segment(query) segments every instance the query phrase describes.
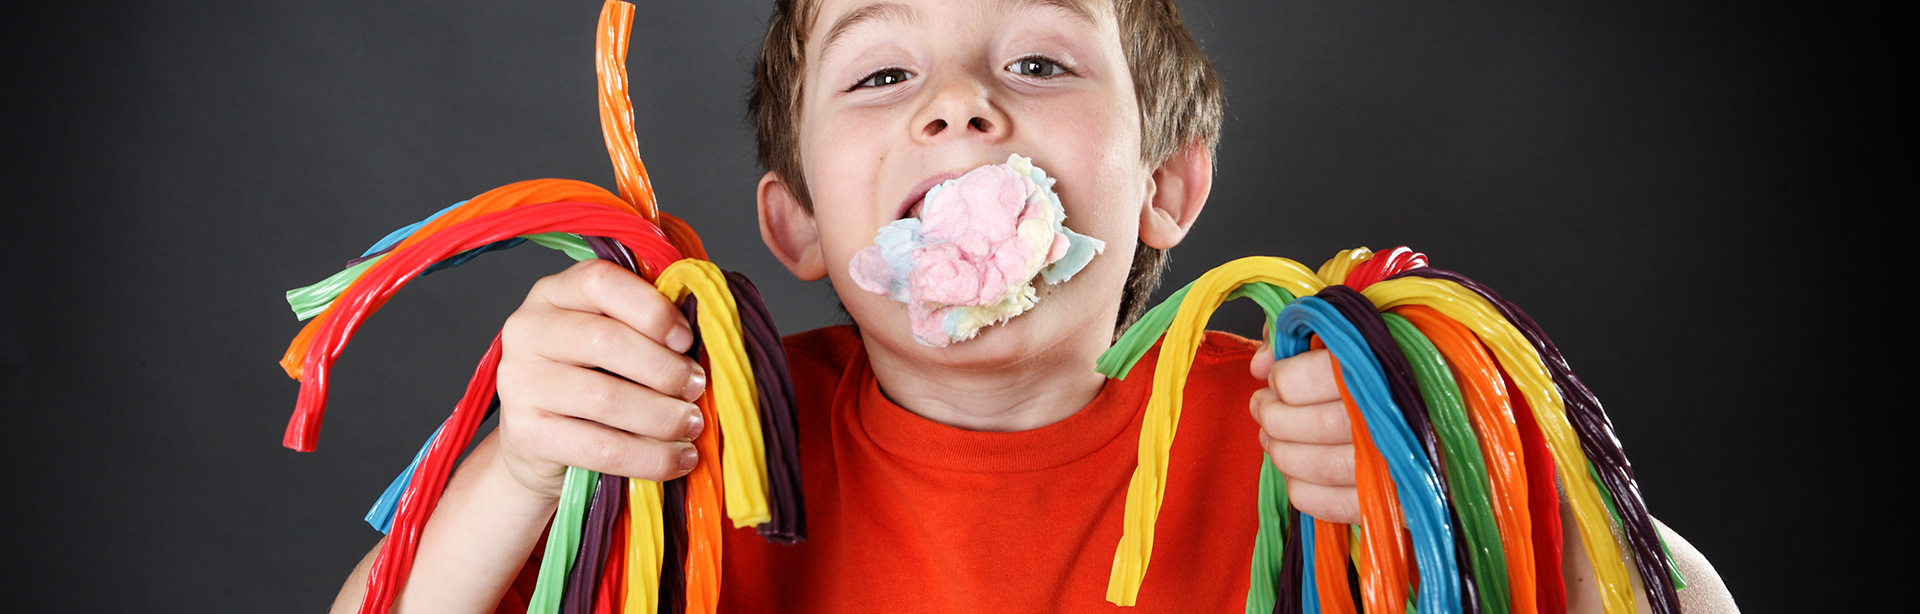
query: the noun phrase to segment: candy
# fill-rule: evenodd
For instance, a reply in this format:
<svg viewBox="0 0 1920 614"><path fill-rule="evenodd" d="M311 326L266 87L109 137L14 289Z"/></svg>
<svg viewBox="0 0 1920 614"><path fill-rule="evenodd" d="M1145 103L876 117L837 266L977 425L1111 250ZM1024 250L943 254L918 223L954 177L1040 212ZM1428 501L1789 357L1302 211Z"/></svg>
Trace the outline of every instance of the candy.
<svg viewBox="0 0 1920 614"><path fill-rule="evenodd" d="M849 264L850 277L863 289L908 304L910 327L915 339L926 346L941 347L976 336L979 330L1031 310L1036 301L1035 277L1049 284L1067 281L1104 248L1104 242L1064 228L1065 212L1052 188L1054 181L1028 159L1014 154L1003 164L983 166L932 188L923 199L918 215L891 223L878 231L873 245L858 252Z"/></svg>

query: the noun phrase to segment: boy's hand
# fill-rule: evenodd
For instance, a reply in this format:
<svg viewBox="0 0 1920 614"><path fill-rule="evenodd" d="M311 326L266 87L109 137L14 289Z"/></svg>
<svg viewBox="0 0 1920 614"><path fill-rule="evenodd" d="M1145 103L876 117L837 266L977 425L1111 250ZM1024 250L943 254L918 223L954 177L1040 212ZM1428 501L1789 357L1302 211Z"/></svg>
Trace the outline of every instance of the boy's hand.
<svg viewBox="0 0 1920 614"><path fill-rule="evenodd" d="M1253 376L1268 382L1268 386L1252 394L1249 407L1259 425L1261 445L1287 480L1287 490L1292 504L1304 513L1336 523L1360 524L1354 468L1354 448L1348 421L1333 374L1329 351L1320 349L1275 362L1271 348L1263 345L1250 362Z"/></svg>
<svg viewBox="0 0 1920 614"><path fill-rule="evenodd" d="M693 402L706 390L706 375L697 362L682 354L694 343L691 331L679 309L642 278L603 260L589 260L539 281L503 328L503 355L499 370L501 458L505 467L521 485L541 496L558 497L567 465L629 477L661 481L685 475L698 460L690 440L707 427Z"/></svg>

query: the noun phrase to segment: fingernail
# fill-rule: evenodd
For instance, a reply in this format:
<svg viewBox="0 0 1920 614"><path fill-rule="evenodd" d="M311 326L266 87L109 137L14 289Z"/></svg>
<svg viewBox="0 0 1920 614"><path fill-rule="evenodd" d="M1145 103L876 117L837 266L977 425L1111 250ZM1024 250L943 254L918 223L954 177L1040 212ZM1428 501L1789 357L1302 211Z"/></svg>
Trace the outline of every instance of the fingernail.
<svg viewBox="0 0 1920 614"><path fill-rule="evenodd" d="M683 325L676 325L668 334L665 340L667 347L678 353L685 353L691 348L694 341L694 337L692 331L687 327Z"/></svg>
<svg viewBox="0 0 1920 614"><path fill-rule="evenodd" d="M692 412L689 418L687 432L687 438L692 439L696 438L704 431L704 418L698 408L694 406L690 406Z"/></svg>
<svg viewBox="0 0 1920 614"><path fill-rule="evenodd" d="M694 364L694 370L681 394L681 398L688 401L693 401L699 398L705 391L707 384L707 375L703 368Z"/></svg>
<svg viewBox="0 0 1920 614"><path fill-rule="evenodd" d="M683 471L690 471L695 467L698 461L698 452L694 447L689 447L682 452L680 459L680 469Z"/></svg>

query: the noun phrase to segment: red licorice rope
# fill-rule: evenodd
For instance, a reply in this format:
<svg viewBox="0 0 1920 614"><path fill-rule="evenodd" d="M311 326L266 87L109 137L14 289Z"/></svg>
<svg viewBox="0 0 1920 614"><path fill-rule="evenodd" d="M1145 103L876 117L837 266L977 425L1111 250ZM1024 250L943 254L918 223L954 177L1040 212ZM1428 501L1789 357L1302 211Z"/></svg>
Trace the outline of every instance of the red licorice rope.
<svg viewBox="0 0 1920 614"><path fill-rule="evenodd" d="M1363 290L1368 286L1400 272L1415 268L1428 267L1428 260L1425 254L1416 252L1405 246L1398 246L1386 252L1374 254L1372 258L1358 264L1351 270L1342 284L1357 290Z"/></svg>
<svg viewBox="0 0 1920 614"><path fill-rule="evenodd" d="M602 205L583 203L544 203L492 213L455 225L395 252L369 270L335 302L332 316L319 328L306 354L296 409L283 440L285 446L305 453L314 450L325 409L330 367L358 327L398 289L435 262L454 254L512 236L550 232L567 232L612 238L630 248L652 275L679 259L679 253L664 241L658 230L637 216Z"/></svg>
<svg viewBox="0 0 1920 614"><path fill-rule="evenodd" d="M630 247L648 271L659 271L680 257L655 227L630 212L599 204L570 202L537 204L492 213L459 223L398 249L369 271L336 301L333 316L319 328L306 354L299 400L284 441L288 447L307 452L315 447L327 396L327 376L332 364L360 324L411 279L436 262L454 254L512 236L550 232L570 232L611 238ZM452 427L435 439L399 504L391 533L369 572L366 598L360 612L370 614L388 611L410 569L422 527L439 500L455 460L470 442L493 395L501 345L497 335L448 424Z"/></svg>
<svg viewBox="0 0 1920 614"><path fill-rule="evenodd" d="M393 524L388 536L368 573L366 594L359 609L362 614L375 614L387 612L410 570L424 523L437 505L455 461L468 446L494 395L496 373L502 350L501 339L497 334L476 369L463 398L457 405L441 436L434 439L427 456L415 473L398 503Z"/></svg>
<svg viewBox="0 0 1920 614"><path fill-rule="evenodd" d="M1564 612L1566 608L1566 588L1562 571L1562 532L1559 495L1556 489L1556 470L1544 437L1525 398L1518 390L1513 379L1501 367L1501 377L1505 380L1512 403L1516 427L1520 436L1527 483L1539 486L1528 488L1528 507L1534 556L1537 611L1542 612Z"/></svg>

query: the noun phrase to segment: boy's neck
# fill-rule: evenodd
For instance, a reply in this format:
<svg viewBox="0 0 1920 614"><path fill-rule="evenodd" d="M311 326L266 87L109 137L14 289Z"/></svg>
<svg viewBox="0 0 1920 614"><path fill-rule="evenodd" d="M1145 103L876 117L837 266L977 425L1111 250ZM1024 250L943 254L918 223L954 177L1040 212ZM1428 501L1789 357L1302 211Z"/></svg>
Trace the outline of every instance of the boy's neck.
<svg viewBox="0 0 1920 614"><path fill-rule="evenodd" d="M916 415L945 425L968 430L1006 432L1030 430L1051 425L1077 413L1099 395L1105 380L1092 366L1105 345L1095 344L1087 348L1065 347L1071 340L1026 358L990 368L952 368L895 355L886 344L863 338L869 361L885 397Z"/></svg>

